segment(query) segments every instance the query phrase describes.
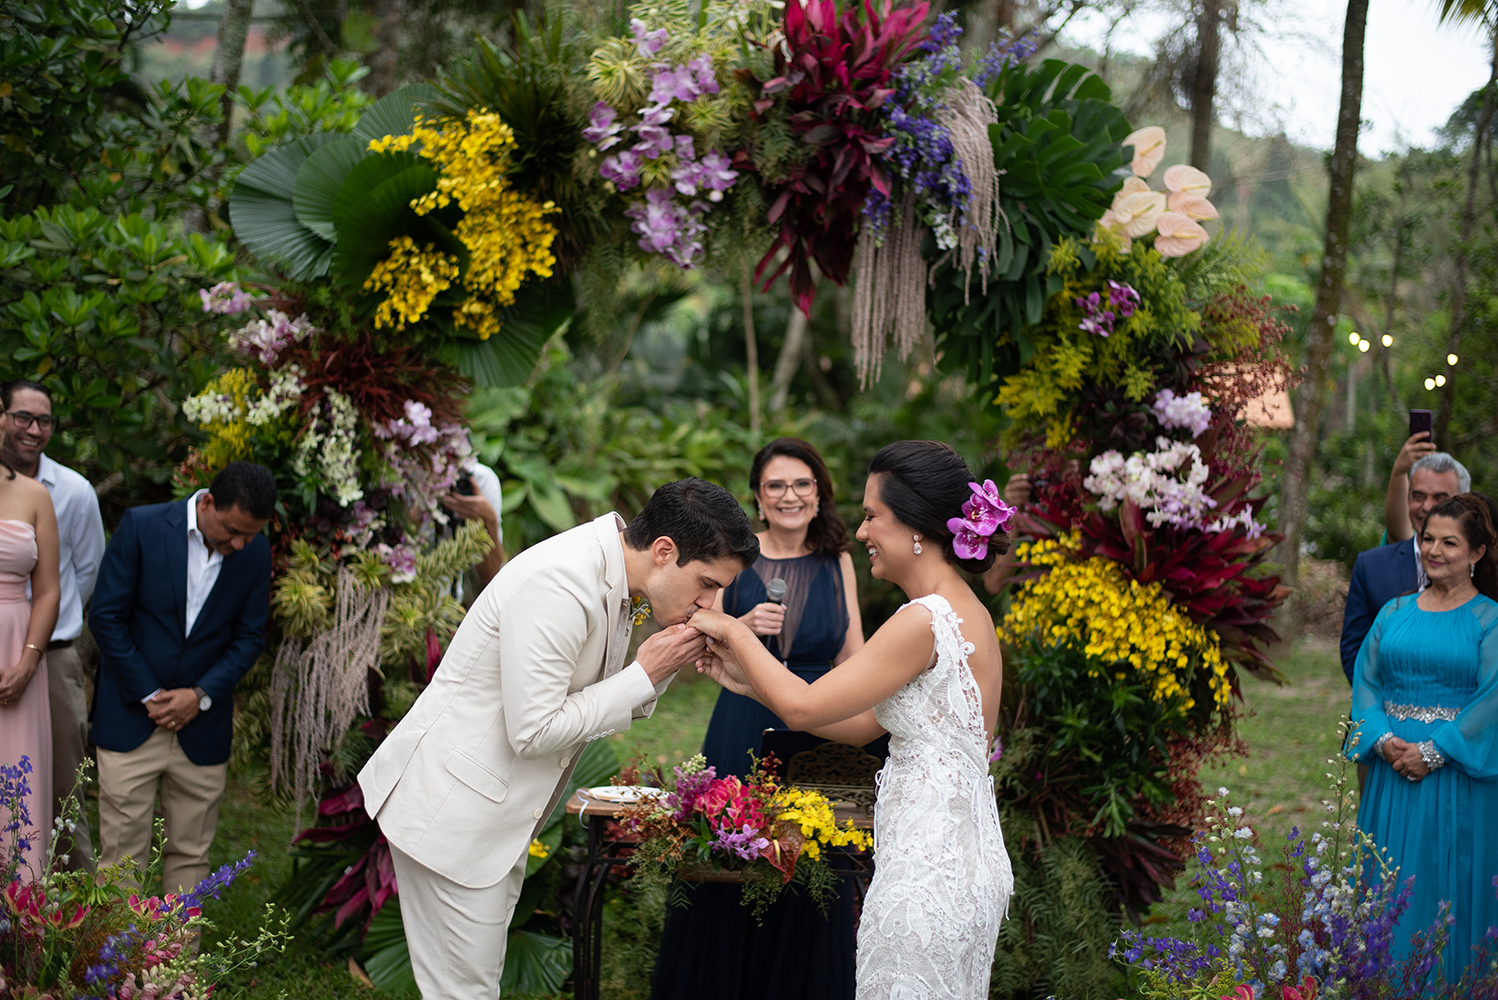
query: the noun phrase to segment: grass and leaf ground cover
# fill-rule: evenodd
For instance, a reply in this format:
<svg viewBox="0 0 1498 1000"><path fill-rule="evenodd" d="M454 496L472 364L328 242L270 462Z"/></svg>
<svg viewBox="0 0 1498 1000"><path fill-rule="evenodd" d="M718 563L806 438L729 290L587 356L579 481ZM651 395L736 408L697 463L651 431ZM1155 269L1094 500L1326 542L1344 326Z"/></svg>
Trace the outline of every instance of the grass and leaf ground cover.
<svg viewBox="0 0 1498 1000"><path fill-rule="evenodd" d="M1277 661L1290 683L1281 688L1249 678L1244 680L1244 715L1239 729L1249 748L1248 757L1231 759L1201 776L1208 788L1229 787L1271 852L1294 826L1313 830L1322 818L1321 800L1327 796L1327 759L1336 752L1336 726L1347 709L1349 692L1332 642L1311 638L1283 650ZM258 851L259 861L218 903L210 903L206 914L224 933L250 934L260 924L264 904L293 872L286 848L297 826L294 814L259 807L244 785L231 779L212 856L214 866L241 858L248 849ZM347 955L328 955L308 926L282 955L223 985L216 995L250 1000L348 998L376 1000L417 1000L415 991L387 992L363 985L351 974ZM602 995L609 1000L636 1000L647 997L664 908L662 899L640 899L624 885L612 890L605 904L605 969ZM682 674L660 701L654 717L612 737L623 759L642 755L650 763L669 766L697 752L718 694L718 687L694 674ZM1183 879L1147 920L1157 933L1181 920L1194 895Z"/></svg>

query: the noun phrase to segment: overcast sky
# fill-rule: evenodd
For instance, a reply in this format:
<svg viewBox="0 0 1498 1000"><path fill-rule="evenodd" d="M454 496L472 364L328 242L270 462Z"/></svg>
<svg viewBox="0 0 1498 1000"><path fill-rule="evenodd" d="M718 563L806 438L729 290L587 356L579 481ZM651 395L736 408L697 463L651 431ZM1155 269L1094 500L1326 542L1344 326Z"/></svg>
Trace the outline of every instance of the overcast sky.
<svg viewBox="0 0 1498 1000"><path fill-rule="evenodd" d="M1427 0L1377 0L1370 4L1365 50L1365 83L1362 116L1366 124L1360 138L1360 152L1372 156L1410 144L1424 144L1464 98L1486 82L1489 66L1479 30L1438 26L1434 5ZM1243 122L1246 132L1261 134L1283 128L1293 141L1321 148L1333 146L1340 90L1341 42L1346 4L1337 0L1244 0L1272 13L1263 19L1274 34L1262 39L1263 56L1252 71L1250 91L1263 94L1253 121ZM1146 54L1165 25L1162 18L1135 18L1115 35L1114 47ZM1077 43L1100 47L1106 25L1096 17L1076 22L1068 34Z"/></svg>

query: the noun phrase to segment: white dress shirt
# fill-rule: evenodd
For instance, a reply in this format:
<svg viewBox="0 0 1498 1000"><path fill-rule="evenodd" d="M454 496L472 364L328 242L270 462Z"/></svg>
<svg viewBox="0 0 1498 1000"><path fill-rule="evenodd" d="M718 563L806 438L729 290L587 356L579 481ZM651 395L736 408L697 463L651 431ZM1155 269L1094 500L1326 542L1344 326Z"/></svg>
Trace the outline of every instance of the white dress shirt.
<svg viewBox="0 0 1498 1000"><path fill-rule="evenodd" d="M224 557L221 553L208 547L199 529L196 509L200 497L210 491L202 489L189 498L187 508L187 534L185 634L190 635L200 612L219 575Z"/></svg>
<svg viewBox="0 0 1498 1000"><path fill-rule="evenodd" d="M83 624L83 609L92 596L105 546L105 536L97 495L83 475L41 454L37 478L48 490L55 510L59 540L59 570L60 598L57 622L51 637L52 641L72 641L80 636Z"/></svg>
<svg viewBox="0 0 1498 1000"><path fill-rule="evenodd" d="M1421 593L1428 588L1430 582L1424 566L1419 547L1418 530L1412 546L1416 567L1417 593Z"/></svg>

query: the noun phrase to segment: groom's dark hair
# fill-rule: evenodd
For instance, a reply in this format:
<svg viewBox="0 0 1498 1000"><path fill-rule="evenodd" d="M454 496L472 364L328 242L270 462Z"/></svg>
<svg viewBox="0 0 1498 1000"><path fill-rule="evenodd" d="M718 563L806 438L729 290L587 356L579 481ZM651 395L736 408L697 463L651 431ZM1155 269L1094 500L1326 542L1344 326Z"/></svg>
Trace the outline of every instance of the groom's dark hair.
<svg viewBox="0 0 1498 1000"><path fill-rule="evenodd" d="M659 486L643 510L625 529L624 540L633 550L648 550L655 540L663 536L671 538L678 550L678 566L696 560L734 559L747 568L759 557L759 544L746 514L730 493L716 484L697 478L687 478Z"/></svg>

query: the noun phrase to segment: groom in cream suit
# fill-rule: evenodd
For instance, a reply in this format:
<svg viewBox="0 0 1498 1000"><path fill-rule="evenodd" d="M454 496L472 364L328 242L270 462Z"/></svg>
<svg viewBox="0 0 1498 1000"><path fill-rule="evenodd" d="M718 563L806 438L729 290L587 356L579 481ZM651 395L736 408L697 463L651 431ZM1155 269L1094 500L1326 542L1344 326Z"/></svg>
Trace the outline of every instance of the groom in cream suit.
<svg viewBox="0 0 1498 1000"><path fill-rule="evenodd" d="M368 812L377 818L391 848L414 972L424 1000L489 1000L498 996L509 922L522 884L529 844L555 806L586 743L630 727L632 719L647 717L677 669L700 658L706 639L685 622L698 608L710 608L718 591L758 557L758 543L747 518L729 492L697 478L660 486L639 516L628 526L613 512L534 546L512 559L483 591L461 624L432 682L358 776ZM632 598L646 601L662 631L642 642L635 661L621 670L630 639Z"/></svg>

